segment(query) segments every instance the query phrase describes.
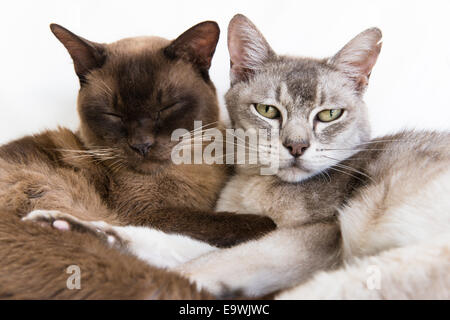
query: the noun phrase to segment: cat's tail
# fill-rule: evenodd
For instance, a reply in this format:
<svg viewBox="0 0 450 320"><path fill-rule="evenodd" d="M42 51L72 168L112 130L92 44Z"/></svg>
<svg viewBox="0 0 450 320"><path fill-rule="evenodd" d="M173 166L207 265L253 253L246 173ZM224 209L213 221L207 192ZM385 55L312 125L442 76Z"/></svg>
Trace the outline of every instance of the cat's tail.
<svg viewBox="0 0 450 320"><path fill-rule="evenodd" d="M377 255L358 259L338 270L330 272L321 272L308 282L278 295L277 299L283 300L288 299L450 299L450 234L440 236L419 244L388 250Z"/></svg>

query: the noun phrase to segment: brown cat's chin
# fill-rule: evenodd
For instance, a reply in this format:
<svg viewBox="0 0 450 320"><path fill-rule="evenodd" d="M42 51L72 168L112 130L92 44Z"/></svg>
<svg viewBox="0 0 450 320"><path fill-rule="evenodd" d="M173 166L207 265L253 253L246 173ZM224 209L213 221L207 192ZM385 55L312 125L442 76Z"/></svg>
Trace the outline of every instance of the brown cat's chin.
<svg viewBox="0 0 450 320"><path fill-rule="evenodd" d="M140 174L150 174L160 170L169 165L170 165L171 161L167 160L145 159L147 160L142 160L138 162L129 163L129 168L133 171Z"/></svg>

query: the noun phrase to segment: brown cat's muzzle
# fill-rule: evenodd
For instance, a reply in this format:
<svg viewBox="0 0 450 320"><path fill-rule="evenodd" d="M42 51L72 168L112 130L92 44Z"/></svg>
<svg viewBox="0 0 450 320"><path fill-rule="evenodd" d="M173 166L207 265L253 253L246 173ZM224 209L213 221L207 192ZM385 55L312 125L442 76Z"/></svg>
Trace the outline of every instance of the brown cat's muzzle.
<svg viewBox="0 0 450 320"><path fill-rule="evenodd" d="M130 148L137 153L143 157L144 157L147 155L151 148L154 142L151 140L149 140L146 142L134 144L129 144Z"/></svg>

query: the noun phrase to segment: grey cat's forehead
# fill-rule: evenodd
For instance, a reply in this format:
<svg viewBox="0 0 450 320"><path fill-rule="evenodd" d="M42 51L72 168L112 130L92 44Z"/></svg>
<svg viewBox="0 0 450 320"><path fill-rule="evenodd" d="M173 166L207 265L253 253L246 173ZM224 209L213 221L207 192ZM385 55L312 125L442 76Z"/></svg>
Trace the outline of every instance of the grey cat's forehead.
<svg viewBox="0 0 450 320"><path fill-rule="evenodd" d="M279 57L267 71L276 76L280 80L276 89L276 97L279 102L289 108L285 103L287 98L291 99L296 107L310 108L327 105L343 107L360 103L359 99L356 99L352 84L346 76L327 63L326 59L320 60L305 58Z"/></svg>
<svg viewBox="0 0 450 320"><path fill-rule="evenodd" d="M277 63L279 66L279 70L284 74L283 81L285 84L289 93L293 97L299 97L304 101L315 101L318 93L318 83L321 65L317 61L306 59L298 59L282 57ZM280 88L277 94L282 94Z"/></svg>
<svg viewBox="0 0 450 320"><path fill-rule="evenodd" d="M323 74L328 72L333 71L323 60L319 60L306 58L300 58L284 56L280 56L275 60L267 65L263 77L277 80L272 83L272 90L275 90L275 99L283 104L296 104L300 103L306 106L319 103L324 100L324 93L320 84Z"/></svg>
<svg viewBox="0 0 450 320"><path fill-rule="evenodd" d="M355 95L351 83L346 76L327 63L326 59L318 59L284 56L276 56L255 73L249 80L238 83L231 88L227 95L228 107L232 109L243 107L256 103L275 104L281 111L294 118L308 118L313 110L318 107L335 108L350 108L354 105L359 105L360 101Z"/></svg>

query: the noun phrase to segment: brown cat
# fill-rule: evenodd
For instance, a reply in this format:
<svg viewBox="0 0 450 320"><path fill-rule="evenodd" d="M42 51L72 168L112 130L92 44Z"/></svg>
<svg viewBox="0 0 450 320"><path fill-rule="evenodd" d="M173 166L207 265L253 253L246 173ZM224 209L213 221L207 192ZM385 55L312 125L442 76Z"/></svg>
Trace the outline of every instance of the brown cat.
<svg viewBox="0 0 450 320"><path fill-rule="evenodd" d="M209 77L208 72L219 36L219 29L216 23L207 21L196 25L173 41L155 37L144 37L124 39L111 44L101 44L88 41L57 25L51 25L51 30L69 51L81 86L78 99L78 109L81 120L80 130L75 133L63 128L20 139L0 147L0 298L149 298L153 299L206 298L206 293L197 293L186 280L174 274L148 266L136 258L106 245L91 233L66 233L39 225L25 223L19 219L34 210L59 210L84 220L101 220L120 225L148 225L169 233L181 233L218 247L227 247L262 235L276 227L271 219L254 215L236 215L229 213L214 213L213 208L219 193L230 173L226 166L210 165L174 165L171 160L171 151L176 142L170 141L171 134L176 128L194 129L194 120L200 120L211 126L218 122L218 106L215 88ZM66 282L70 274L66 274L67 266L76 265L81 271L81 289L68 290Z"/></svg>

